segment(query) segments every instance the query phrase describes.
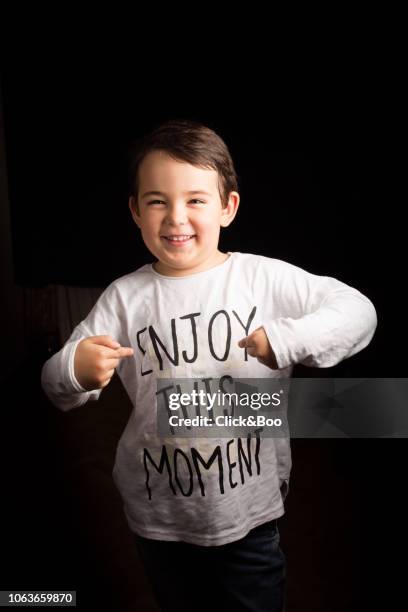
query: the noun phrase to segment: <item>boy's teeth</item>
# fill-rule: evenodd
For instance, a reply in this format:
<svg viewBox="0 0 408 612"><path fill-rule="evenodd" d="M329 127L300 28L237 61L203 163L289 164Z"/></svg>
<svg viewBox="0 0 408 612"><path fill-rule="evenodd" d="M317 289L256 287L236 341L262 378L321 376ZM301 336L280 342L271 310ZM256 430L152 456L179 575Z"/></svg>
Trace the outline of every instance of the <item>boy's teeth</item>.
<svg viewBox="0 0 408 612"><path fill-rule="evenodd" d="M190 238L192 236L188 235L183 235L185 236L167 236L167 239L172 240L178 241L182 241Z"/></svg>

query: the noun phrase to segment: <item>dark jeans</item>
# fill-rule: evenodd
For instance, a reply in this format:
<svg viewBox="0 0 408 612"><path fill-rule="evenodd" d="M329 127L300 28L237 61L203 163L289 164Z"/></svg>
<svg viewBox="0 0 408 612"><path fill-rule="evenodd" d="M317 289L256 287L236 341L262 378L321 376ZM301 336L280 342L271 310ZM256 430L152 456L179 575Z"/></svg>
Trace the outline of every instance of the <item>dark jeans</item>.
<svg viewBox="0 0 408 612"><path fill-rule="evenodd" d="M283 612L286 571L286 558L279 545L280 537L276 519L253 529L242 539L225 545L205 547L182 542L152 540L135 535L139 552L147 572L150 577L157 601L163 612L195 612L201 610L212 612L220 610L227 612Z"/></svg>

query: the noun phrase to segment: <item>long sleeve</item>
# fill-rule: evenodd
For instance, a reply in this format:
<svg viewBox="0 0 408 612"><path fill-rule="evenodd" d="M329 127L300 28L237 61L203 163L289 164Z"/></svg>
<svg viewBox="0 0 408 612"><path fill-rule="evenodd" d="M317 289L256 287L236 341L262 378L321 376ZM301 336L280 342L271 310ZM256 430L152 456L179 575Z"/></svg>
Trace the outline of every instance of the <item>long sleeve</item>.
<svg viewBox="0 0 408 612"><path fill-rule="evenodd" d="M377 324L376 311L371 301L357 290L333 278L311 274L295 266L273 259L277 264L273 280L274 306L268 311L263 326L273 349L280 369L299 363L304 365L324 368L333 366L360 351L368 345L374 334Z"/></svg>
<svg viewBox="0 0 408 612"><path fill-rule="evenodd" d="M75 376L74 367L74 358L77 345L83 339L91 336L104 335L110 335L115 340L123 344L125 336L122 317L123 307L119 293L112 283L104 291L86 318L77 325L61 350L56 353L44 363L41 374L41 385L47 396L54 405L64 411L83 405L89 400L98 400L102 390L101 388L87 391L80 385Z"/></svg>
<svg viewBox="0 0 408 612"><path fill-rule="evenodd" d="M41 374L41 384L44 391L53 404L62 410L66 411L83 405L89 400L98 400L101 393L102 389L95 389L91 391L86 391L75 378L74 369L74 360L76 348L80 341L95 334L87 333L86 332L81 322L75 329L75 335L80 337L74 340L69 339L60 351L48 359L43 366Z"/></svg>

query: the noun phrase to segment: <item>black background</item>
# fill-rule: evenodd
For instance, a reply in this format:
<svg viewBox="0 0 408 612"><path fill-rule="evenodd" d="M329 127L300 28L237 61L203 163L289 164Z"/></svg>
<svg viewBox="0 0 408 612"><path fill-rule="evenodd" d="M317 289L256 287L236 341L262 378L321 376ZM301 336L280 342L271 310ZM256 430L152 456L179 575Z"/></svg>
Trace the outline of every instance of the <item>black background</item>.
<svg viewBox="0 0 408 612"><path fill-rule="evenodd" d="M7 51L2 72L2 83L15 279L22 286L40 287L52 282L100 287L151 260L127 209L127 152L130 142L162 120L181 116L204 122L217 131L229 146L239 175L241 202L238 217L222 236L221 249L257 253L289 261L312 272L335 277L361 290L373 301L378 313L378 328L372 343L363 352L329 370L324 375L366 377L405 377L405 223L403 217L405 191L398 186L403 160L400 149L399 100L390 71L375 55L342 56L324 63L324 49L320 49L321 64L303 61L301 52L292 64L266 52L235 62L218 47L218 62L193 56L193 68L188 68L186 56L166 55L166 44L157 60L147 50L113 56L110 41L101 55L90 46L88 53L73 54L74 42L63 49L50 45L27 45L22 53L16 41ZM357 564L349 609L370 609L368 601L397 601L400 583L398 554L405 542L405 440L363 440L299 441L294 446L294 484L283 526L290 554L304 560L304 571L313 573L306 550L296 550L308 540L296 542L290 535L303 520L299 513L309 507L309 519L317 529L320 520L329 539L349 520L348 540L336 560L335 546L318 571L324 573L332 560L337 568ZM4 506L4 560L8 580L0 588L63 588L64 581L55 569L58 563L70 580L74 574L91 600L96 594L97 568L89 579L89 565L65 556L59 547L50 545L62 524L66 543L73 524L66 509L58 506L63 485L53 453L52 409L42 410L44 401L38 383L38 362L27 371L24 391L17 376L5 388L6 402L12 409L5 421L7 439L4 464L9 493ZM340 610L337 600L343 584L332 577L323 608L318 607L319 594L306 593L296 610ZM318 495L303 499L302 510L295 507L296 485L303 496L311 483ZM27 551L26 542L44 542L35 553ZM307 462L322 470L320 476L307 470ZM22 427L24 445L15 442ZM47 490L36 488L34 483L47 483ZM324 466L319 463L322 457L330 462Z"/></svg>

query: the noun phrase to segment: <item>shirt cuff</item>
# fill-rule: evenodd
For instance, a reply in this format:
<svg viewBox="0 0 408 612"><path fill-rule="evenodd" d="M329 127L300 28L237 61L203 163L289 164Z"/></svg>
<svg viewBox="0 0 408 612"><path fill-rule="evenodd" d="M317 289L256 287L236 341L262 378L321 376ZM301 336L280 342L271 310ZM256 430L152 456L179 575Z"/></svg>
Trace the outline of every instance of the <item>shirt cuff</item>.
<svg viewBox="0 0 408 612"><path fill-rule="evenodd" d="M84 338L80 338L67 345L68 353L66 357L68 361L68 370L67 368L68 376L68 381L71 386L75 391L83 393L88 391L83 388L77 380L75 376L74 369L74 361L76 349L78 345Z"/></svg>

